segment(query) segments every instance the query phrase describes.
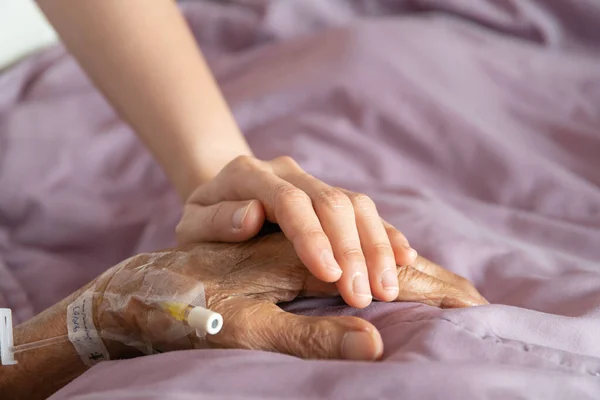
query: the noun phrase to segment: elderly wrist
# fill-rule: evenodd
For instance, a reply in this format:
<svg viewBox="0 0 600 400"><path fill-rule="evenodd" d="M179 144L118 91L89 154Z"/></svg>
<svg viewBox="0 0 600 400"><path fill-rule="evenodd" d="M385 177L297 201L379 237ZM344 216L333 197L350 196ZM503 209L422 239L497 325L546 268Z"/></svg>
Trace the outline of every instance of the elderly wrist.
<svg viewBox="0 0 600 400"><path fill-rule="evenodd" d="M90 284L86 291L92 297L92 311L94 326L98 333L100 339L106 348L111 359L122 359L133 358L142 355L140 351L117 340L111 338L110 332L114 330L116 321L130 319L127 309L116 312L112 312L108 318L105 312L107 308L105 302L108 301L105 297L106 290L118 272L127 266L137 258L142 258L144 255L139 255L126 260L107 270Z"/></svg>

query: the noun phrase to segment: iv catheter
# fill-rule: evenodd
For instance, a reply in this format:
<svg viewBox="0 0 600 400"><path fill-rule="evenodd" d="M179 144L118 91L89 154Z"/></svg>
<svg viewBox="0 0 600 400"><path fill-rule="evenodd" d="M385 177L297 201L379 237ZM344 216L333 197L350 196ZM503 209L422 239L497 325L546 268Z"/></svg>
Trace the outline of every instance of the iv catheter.
<svg viewBox="0 0 600 400"><path fill-rule="evenodd" d="M14 365L18 362L14 359L13 344L13 337L12 314L10 309L0 308L0 361L1 365Z"/></svg>
<svg viewBox="0 0 600 400"><path fill-rule="evenodd" d="M166 301L158 303L158 307L175 319L184 323L195 330L197 336L201 338L207 334L214 335L218 333L223 327L223 318L220 314L203 307L198 306L194 306L184 303ZM17 362L14 357L15 353L36 349L68 340L68 336L46 339L41 341L14 346L12 318L12 314L10 309L0 308L0 365L15 365Z"/></svg>
<svg viewBox="0 0 600 400"><path fill-rule="evenodd" d="M184 321L187 325L196 330L197 336L202 337L206 334L215 335L220 331L223 325L223 318L220 314L203 307L189 305L184 303L172 302L167 301L159 304L160 308L177 320Z"/></svg>

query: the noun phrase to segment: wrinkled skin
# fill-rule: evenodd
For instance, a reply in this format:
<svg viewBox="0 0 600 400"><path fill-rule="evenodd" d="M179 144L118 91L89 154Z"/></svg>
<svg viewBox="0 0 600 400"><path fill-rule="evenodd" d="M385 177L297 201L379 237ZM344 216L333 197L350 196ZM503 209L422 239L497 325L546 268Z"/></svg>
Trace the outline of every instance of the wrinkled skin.
<svg viewBox="0 0 600 400"><path fill-rule="evenodd" d="M229 163L213 179L197 188L186 201L182 218L176 229L179 244L190 244L202 242L240 242L253 238L266 221L277 224L292 243L295 251L309 271L323 282L335 282L340 294L348 305L359 308L367 307L374 298L385 301L393 301L398 295L399 289L395 281L394 273L395 265L406 265L415 261L417 253L410 245L406 237L396 228L381 218L374 202L367 195L331 186L304 171L292 158L283 156L270 161L263 161L249 156L240 156Z"/></svg>
<svg viewBox="0 0 600 400"><path fill-rule="evenodd" d="M291 301L302 296L334 296L338 294L335 283L323 283L314 277L297 257L292 244L279 233L237 244L203 243L158 253L137 256L110 270L96 281L97 322L104 333L125 332L129 338L144 338L153 348L162 351L198 347L256 349L283 353L305 358L322 358L375 360L382 356L383 348L381 338L375 327L365 320L355 317L307 317L284 312L276 303ZM411 266L397 267L400 292L396 301L414 301L445 308L464 307L487 304L485 300L467 280L450 272L420 256ZM164 296L185 296L202 282L205 291L207 307L222 314L225 322L221 333L199 340L191 330L182 330L183 324L149 306L144 293L149 293L147 289L140 290L150 273L159 278L156 282L158 290L175 291L180 294L165 293ZM183 277L173 289L168 288L173 276ZM115 298L129 300L119 302L109 301Z"/></svg>

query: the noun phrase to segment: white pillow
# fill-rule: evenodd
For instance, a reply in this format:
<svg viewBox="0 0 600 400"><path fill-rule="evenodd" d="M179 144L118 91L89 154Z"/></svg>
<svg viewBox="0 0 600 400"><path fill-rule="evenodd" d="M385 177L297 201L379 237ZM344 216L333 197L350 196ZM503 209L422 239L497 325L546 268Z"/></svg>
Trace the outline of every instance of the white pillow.
<svg viewBox="0 0 600 400"><path fill-rule="evenodd" d="M0 0L0 70L25 56L35 51L53 44L57 43L58 39L56 34L44 17L33 0Z"/></svg>

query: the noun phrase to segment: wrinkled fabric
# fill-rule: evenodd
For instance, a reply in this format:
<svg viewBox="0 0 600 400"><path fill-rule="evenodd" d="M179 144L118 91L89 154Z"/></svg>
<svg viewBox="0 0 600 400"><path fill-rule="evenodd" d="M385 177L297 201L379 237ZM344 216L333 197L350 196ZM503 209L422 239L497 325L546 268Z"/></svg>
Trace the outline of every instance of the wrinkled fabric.
<svg viewBox="0 0 600 400"><path fill-rule="evenodd" d="M307 300L288 305L289 310L310 315L356 314L373 322L381 331L386 348L383 363L304 361L283 355L246 351L191 351L99 364L55 395L53 399L265 398L322 399L380 398L427 399L600 398L600 81L600 3L594 0L445 1L441 0L234 0L226 2L191 2L181 5L253 150L261 159L290 154L309 172L331 184L367 193L375 200L382 216L402 230L419 253L472 280L492 306L447 311L416 304L374 304L364 310L351 310L335 300ZM131 255L172 245L181 207L168 181L128 127L118 118L62 48L38 54L0 76L0 307L10 307L21 322L78 288L110 266Z"/></svg>

